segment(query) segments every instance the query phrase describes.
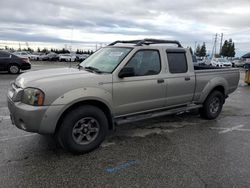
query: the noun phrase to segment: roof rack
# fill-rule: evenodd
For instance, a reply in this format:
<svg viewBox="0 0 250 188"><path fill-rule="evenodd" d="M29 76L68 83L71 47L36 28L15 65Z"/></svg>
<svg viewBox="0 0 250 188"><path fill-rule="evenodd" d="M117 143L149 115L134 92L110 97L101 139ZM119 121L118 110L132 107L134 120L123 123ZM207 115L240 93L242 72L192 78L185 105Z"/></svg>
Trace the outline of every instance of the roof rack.
<svg viewBox="0 0 250 188"><path fill-rule="evenodd" d="M182 47L179 41L173 40L166 40L150 39L145 39L141 40L133 40L123 41L119 41L119 40L112 43L107 46L113 46L118 43L129 44L135 44L135 46L149 45L152 44L176 44L178 47L182 48Z"/></svg>

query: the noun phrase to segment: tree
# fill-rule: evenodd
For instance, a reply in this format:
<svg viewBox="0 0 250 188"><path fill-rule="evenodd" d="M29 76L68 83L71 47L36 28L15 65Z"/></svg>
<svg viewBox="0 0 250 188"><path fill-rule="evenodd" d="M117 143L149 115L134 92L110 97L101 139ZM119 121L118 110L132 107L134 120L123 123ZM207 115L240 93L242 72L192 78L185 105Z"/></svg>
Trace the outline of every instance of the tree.
<svg viewBox="0 0 250 188"><path fill-rule="evenodd" d="M204 41L203 44L200 49L199 53L199 57L205 57L206 55L206 46Z"/></svg>
<svg viewBox="0 0 250 188"><path fill-rule="evenodd" d="M199 56L201 48L199 44L198 43L196 50L195 51L195 55L198 56Z"/></svg>
<svg viewBox="0 0 250 188"><path fill-rule="evenodd" d="M228 42L229 41L225 40L223 45L221 49L220 55L224 57L226 57L228 53Z"/></svg>
<svg viewBox="0 0 250 188"><path fill-rule="evenodd" d="M235 55L235 47L233 41L232 43L232 39L229 39L229 46L228 53L228 57L234 57Z"/></svg>
<svg viewBox="0 0 250 188"><path fill-rule="evenodd" d="M48 49L47 48L43 48L41 51L41 52L46 53L48 52Z"/></svg>
<svg viewBox="0 0 250 188"><path fill-rule="evenodd" d="M220 55L224 57L234 57L235 55L235 46L232 40L232 39L227 40L229 41L225 40L221 50Z"/></svg>
<svg viewBox="0 0 250 188"><path fill-rule="evenodd" d="M195 55L199 57L205 57L206 55L206 46L204 41L201 47L200 44L198 44L195 52Z"/></svg>

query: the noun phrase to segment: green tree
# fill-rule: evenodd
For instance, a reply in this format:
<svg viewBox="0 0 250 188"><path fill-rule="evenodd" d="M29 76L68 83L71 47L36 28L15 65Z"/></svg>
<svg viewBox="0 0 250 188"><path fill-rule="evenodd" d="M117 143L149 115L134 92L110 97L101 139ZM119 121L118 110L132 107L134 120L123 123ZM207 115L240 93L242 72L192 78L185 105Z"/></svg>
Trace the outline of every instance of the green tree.
<svg viewBox="0 0 250 188"><path fill-rule="evenodd" d="M199 56L201 48L199 44L198 43L196 50L195 51L195 55L198 56Z"/></svg>
<svg viewBox="0 0 250 188"><path fill-rule="evenodd" d="M220 55L224 57L226 57L228 53L228 42L229 41L225 40L223 45L221 49Z"/></svg>
<svg viewBox="0 0 250 188"><path fill-rule="evenodd" d="M206 55L206 46L204 41L200 49L199 53L199 57L205 57Z"/></svg>
<svg viewBox="0 0 250 188"><path fill-rule="evenodd" d="M225 40L221 50L220 55L224 57L234 57L235 55L235 46L232 40L232 39L227 40L229 41Z"/></svg>

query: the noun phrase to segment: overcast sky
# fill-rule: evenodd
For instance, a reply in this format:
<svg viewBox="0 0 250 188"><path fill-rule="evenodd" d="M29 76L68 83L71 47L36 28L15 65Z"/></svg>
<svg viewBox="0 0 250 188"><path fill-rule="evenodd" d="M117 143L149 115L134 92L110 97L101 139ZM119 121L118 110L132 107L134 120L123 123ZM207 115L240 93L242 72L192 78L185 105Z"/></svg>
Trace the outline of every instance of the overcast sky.
<svg viewBox="0 0 250 188"><path fill-rule="evenodd" d="M19 41L23 44L27 41L29 46L36 45L59 46L72 45L73 48L80 47L93 47L95 43L108 43L117 40L149 38L158 38L179 40L185 46L192 46L194 49L195 41L198 43L206 42L208 49L211 49L213 40L215 33L224 33L224 39L232 38L236 45L237 54L241 55L246 52L250 51L250 0L183 0L156 0L152 1L142 0L65 0L27 0L23 1L17 0L1 0L0 13L0 45L4 45L8 40L9 44Z"/></svg>

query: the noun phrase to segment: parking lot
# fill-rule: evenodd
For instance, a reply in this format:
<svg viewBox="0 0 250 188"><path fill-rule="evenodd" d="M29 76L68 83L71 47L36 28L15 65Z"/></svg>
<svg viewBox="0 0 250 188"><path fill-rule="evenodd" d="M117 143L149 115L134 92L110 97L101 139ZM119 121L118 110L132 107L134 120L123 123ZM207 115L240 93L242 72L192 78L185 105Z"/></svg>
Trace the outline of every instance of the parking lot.
<svg viewBox="0 0 250 188"><path fill-rule="evenodd" d="M6 103L6 92L11 83L18 75L10 75L4 72L0 73L0 187L120 187L243 187L250 187L250 91L250 87L243 82L245 72L241 69L241 78L238 89L227 99L222 112L217 120L203 120L194 112L180 114L119 126L114 133L109 136L99 149L85 155L75 156L65 152L55 143L51 137L25 132L18 129L11 124ZM67 66L67 63L44 64L38 62L32 66L32 70L37 70Z"/></svg>

